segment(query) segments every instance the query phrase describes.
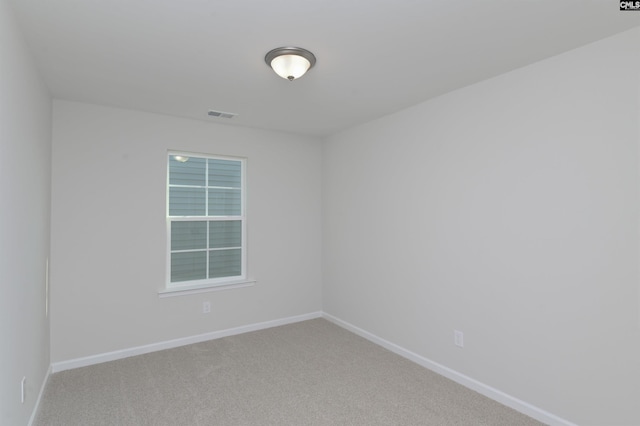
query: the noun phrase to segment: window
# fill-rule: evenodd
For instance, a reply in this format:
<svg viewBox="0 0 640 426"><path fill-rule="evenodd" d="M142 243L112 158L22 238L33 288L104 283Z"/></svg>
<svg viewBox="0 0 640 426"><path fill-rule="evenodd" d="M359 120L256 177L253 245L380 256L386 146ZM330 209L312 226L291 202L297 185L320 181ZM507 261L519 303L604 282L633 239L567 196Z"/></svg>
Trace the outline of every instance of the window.
<svg viewBox="0 0 640 426"><path fill-rule="evenodd" d="M236 158L208 156L171 152L168 156L167 202L167 248L168 258L167 289L176 289L206 287L228 284L246 280L246 231L245 208L245 160Z"/></svg>

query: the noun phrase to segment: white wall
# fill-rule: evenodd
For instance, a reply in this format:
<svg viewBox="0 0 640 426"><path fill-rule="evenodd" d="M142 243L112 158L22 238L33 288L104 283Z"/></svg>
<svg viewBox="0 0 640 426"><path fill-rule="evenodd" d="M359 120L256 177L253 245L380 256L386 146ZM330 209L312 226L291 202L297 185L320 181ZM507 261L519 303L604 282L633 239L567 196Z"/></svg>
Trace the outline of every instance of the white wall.
<svg viewBox="0 0 640 426"><path fill-rule="evenodd" d="M639 28L457 91L328 138L323 151L324 267L323 310L352 324L558 416L583 425L640 424L640 330L638 326L638 174L640 54ZM453 345L453 329L464 331L465 348Z"/></svg>
<svg viewBox="0 0 640 426"><path fill-rule="evenodd" d="M56 100L54 105L52 205L52 301L52 363L260 322L319 311L321 306L321 144L318 139L104 107ZM254 287L159 299L157 292L164 287L166 250L165 197L167 150L174 150L248 157L248 254L249 278L258 280ZM203 301L211 301L212 312L206 315L201 313Z"/></svg>
<svg viewBox="0 0 640 426"><path fill-rule="evenodd" d="M5 0L0 0L0 292L0 415L0 425L19 425L28 423L49 365L49 332L48 319L45 315L45 265L49 250L51 131L51 99L36 70L24 41L17 27L13 12ZM27 377L26 401L21 404L21 379Z"/></svg>

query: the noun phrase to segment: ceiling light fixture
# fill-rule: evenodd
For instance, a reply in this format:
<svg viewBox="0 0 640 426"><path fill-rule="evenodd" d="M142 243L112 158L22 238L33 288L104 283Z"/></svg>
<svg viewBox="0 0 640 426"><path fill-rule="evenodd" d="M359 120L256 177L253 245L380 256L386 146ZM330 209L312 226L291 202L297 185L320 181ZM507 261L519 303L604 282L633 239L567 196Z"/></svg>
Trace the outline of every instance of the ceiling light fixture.
<svg viewBox="0 0 640 426"><path fill-rule="evenodd" d="M173 158L177 161L183 163L188 161L189 159L189 157L180 155L174 155Z"/></svg>
<svg viewBox="0 0 640 426"><path fill-rule="evenodd" d="M265 62L280 76L291 81L300 77L306 73L311 68L316 64L316 57L308 50L296 47L281 47L272 50L265 55Z"/></svg>

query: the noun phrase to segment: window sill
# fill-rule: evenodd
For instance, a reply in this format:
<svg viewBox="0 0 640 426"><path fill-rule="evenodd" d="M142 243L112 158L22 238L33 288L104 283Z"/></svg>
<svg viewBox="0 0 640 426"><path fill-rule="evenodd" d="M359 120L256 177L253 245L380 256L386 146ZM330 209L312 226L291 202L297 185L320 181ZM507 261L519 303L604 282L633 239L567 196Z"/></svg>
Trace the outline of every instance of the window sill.
<svg viewBox="0 0 640 426"><path fill-rule="evenodd" d="M158 295L160 298L180 296L194 294L209 292L226 290L247 287L252 286L258 281L254 280L246 280L244 281L232 282L207 286L186 286L182 287L166 288L158 291Z"/></svg>

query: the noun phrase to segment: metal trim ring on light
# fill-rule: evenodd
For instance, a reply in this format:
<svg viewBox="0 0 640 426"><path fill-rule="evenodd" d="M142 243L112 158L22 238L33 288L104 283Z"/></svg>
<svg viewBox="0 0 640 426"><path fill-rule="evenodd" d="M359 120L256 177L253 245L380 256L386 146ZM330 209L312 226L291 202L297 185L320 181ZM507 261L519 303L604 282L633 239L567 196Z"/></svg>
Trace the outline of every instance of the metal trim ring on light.
<svg viewBox="0 0 640 426"><path fill-rule="evenodd" d="M297 47L279 47L281 48L276 48L268 52L265 56L265 61L273 70L272 61L276 58L285 55L290 55L299 56L307 60L310 64L309 68L302 74L298 78L305 74L309 70L315 65L316 59L314 55L309 51L305 49ZM292 81L297 78L292 76L282 77Z"/></svg>

